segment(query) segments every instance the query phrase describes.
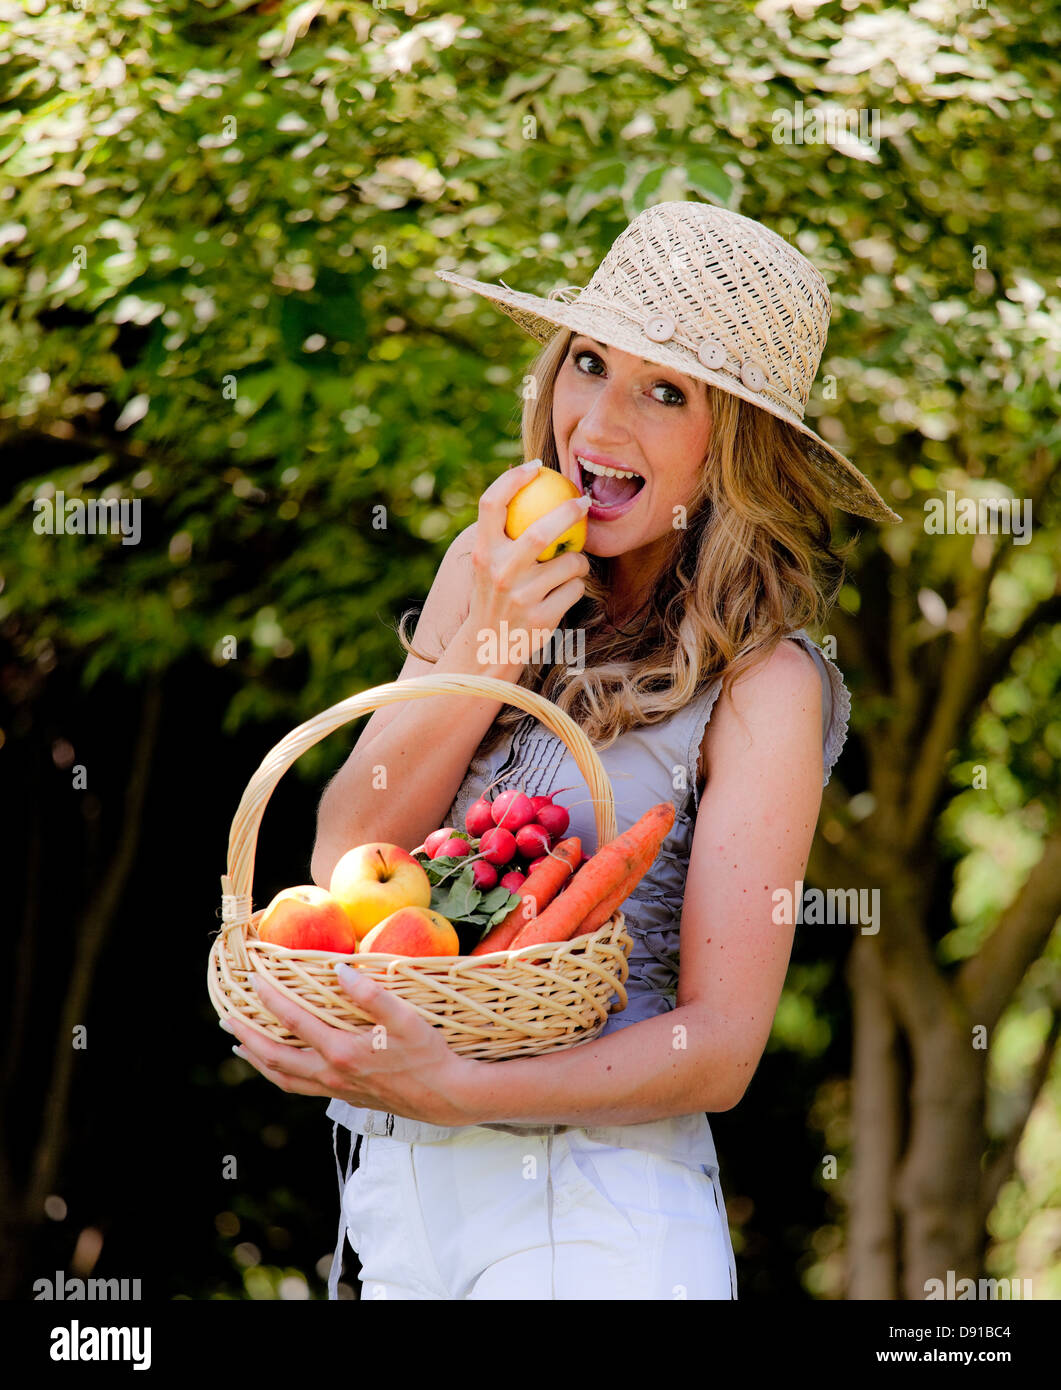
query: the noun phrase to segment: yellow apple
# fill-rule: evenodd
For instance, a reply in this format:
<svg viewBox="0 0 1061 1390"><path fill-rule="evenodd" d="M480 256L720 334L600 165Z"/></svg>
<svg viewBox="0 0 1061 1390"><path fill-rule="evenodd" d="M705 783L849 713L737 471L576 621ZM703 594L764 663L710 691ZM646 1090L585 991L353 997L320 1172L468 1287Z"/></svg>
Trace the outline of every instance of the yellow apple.
<svg viewBox="0 0 1061 1390"><path fill-rule="evenodd" d="M316 885L303 885L286 889L276 895L263 914L257 926L258 937L263 941L295 949L323 950L349 954L357 951L357 939L355 931L340 903L326 890Z"/></svg>
<svg viewBox="0 0 1061 1390"><path fill-rule="evenodd" d="M404 907L391 914L370 930L360 942L360 953L372 951L408 956L455 956L460 954L460 942L456 931L451 922L436 911L419 907Z"/></svg>
<svg viewBox="0 0 1061 1390"><path fill-rule="evenodd" d="M532 480L517 492L507 506L505 533L510 539L516 539L534 522L564 502L583 495L572 481L555 469L543 465ZM580 551L584 548L587 536L587 521L584 516L537 555L537 560L543 562L567 551Z"/></svg>
<svg viewBox="0 0 1061 1390"><path fill-rule="evenodd" d="M431 884L426 872L414 856L399 846L383 842L373 842L348 850L336 864L329 883L329 891L342 907L353 927L359 941L384 918L403 907L429 908L431 899Z"/></svg>

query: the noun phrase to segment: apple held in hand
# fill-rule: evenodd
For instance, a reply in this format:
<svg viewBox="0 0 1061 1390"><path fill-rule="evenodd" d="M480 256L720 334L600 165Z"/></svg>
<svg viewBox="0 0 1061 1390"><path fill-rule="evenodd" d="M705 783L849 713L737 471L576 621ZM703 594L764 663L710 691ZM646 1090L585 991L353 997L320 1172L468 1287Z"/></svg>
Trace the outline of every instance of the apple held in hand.
<svg viewBox="0 0 1061 1390"><path fill-rule="evenodd" d="M257 926L258 937L262 941L294 949L322 950L348 954L357 952L357 938L355 930L342 906L328 891L316 885L305 885L286 889L276 895L265 911Z"/></svg>
<svg viewBox="0 0 1061 1390"><path fill-rule="evenodd" d="M581 495L579 487L558 470L543 466L535 475L509 502L506 514L505 534L515 540L534 522L565 502ZM568 551L583 551L589 530L584 515L539 554L537 560L542 562Z"/></svg>
<svg viewBox="0 0 1061 1390"><path fill-rule="evenodd" d="M393 913L370 930L360 942L360 953L377 952L409 956L456 956L460 954L460 942L455 928L448 919L436 911L420 907L404 907Z"/></svg>
<svg viewBox="0 0 1061 1390"><path fill-rule="evenodd" d="M429 908L431 900L431 885L425 870L413 855L399 846L382 842L373 842L348 850L334 866L328 889L345 912L360 942L373 927L400 908L409 907Z"/></svg>

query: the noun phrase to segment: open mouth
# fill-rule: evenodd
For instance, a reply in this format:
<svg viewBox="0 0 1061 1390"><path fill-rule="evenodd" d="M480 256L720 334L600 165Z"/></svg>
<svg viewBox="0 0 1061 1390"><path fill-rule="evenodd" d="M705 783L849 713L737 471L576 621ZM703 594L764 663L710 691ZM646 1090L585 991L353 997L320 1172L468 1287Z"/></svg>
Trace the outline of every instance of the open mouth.
<svg viewBox="0 0 1061 1390"><path fill-rule="evenodd" d="M576 455L576 461L580 470L580 485L584 493L588 492L597 506L603 508L619 506L632 500L645 485L645 478L636 474L632 477L609 475L597 465L589 465Z"/></svg>

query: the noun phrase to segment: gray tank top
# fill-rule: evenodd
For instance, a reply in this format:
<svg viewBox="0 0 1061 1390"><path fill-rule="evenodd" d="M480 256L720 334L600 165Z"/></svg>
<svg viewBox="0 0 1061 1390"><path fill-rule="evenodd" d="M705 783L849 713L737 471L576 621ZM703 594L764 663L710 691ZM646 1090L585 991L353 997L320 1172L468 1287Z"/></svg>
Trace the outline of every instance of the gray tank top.
<svg viewBox="0 0 1061 1390"><path fill-rule="evenodd" d="M598 755L612 785L618 834L626 830L654 805L667 800L676 804L676 819L653 866L621 906L631 940L626 1009L610 1015L600 1037L675 1008L679 968L679 935L686 877L699 799L697 765L704 731L722 685L719 677L702 693L666 721L628 731ZM571 810L567 836L578 835L586 855L597 852L596 824L585 783L570 752L559 738L527 714L507 739L484 757L474 759L443 823L463 828L466 810L493 783L493 794L516 785L532 796L571 786L558 802ZM590 1137L611 1145L646 1149L718 1174L717 1158L706 1114L696 1113L637 1124L585 1128ZM824 786L846 740L851 700L840 672L803 630L790 634L815 660L823 684L822 729ZM326 1115L359 1134L383 1134L411 1142L442 1142L481 1127L442 1127L352 1106L333 1098ZM562 1132L572 1126L513 1123L488 1123L481 1128L540 1135Z"/></svg>

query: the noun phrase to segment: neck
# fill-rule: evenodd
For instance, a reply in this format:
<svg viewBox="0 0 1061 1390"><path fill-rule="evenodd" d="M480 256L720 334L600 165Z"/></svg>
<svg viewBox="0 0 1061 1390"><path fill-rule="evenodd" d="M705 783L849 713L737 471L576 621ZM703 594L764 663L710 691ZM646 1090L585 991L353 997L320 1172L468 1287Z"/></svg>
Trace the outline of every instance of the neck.
<svg viewBox="0 0 1061 1390"><path fill-rule="evenodd" d="M613 625L620 626L631 620L647 605L652 598L670 541L668 536L659 541L644 547L612 557L610 575L611 594L609 608Z"/></svg>

